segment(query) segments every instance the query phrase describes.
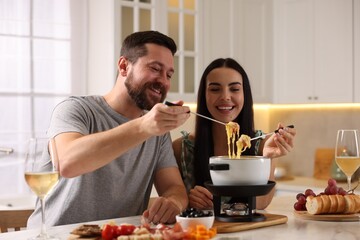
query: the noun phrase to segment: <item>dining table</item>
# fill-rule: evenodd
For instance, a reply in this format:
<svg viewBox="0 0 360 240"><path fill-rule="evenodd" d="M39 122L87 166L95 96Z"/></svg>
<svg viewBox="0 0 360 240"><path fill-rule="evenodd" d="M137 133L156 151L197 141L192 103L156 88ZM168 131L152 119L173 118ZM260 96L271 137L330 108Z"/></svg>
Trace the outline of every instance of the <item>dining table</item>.
<svg viewBox="0 0 360 240"><path fill-rule="evenodd" d="M282 215L287 217L287 221L280 224L242 231L227 233L218 233L213 239L244 240L260 240L258 239L275 240L287 239L295 240L314 239L349 240L360 240L360 214L355 214L351 221L339 219L335 220L311 220L300 217L295 213L293 205L296 201L296 196L290 195L284 196L275 196L269 206L264 210L256 210L260 213L264 213ZM55 236L62 240L69 239L71 231L83 224L95 224L102 225L112 220L117 224L127 223L136 225L140 225L141 216L127 217L97 221L57 226L49 227L47 230L50 235ZM24 240L30 237L35 236L39 233L40 229L34 229L26 230L4 233L0 233L0 240Z"/></svg>

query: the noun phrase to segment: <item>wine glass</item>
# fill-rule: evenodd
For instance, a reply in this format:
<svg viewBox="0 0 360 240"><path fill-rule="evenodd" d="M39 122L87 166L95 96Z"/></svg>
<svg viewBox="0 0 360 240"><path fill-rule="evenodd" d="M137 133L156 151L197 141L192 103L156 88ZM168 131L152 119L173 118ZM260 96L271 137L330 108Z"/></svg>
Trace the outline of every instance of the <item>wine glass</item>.
<svg viewBox="0 0 360 240"><path fill-rule="evenodd" d="M351 178L355 171L359 168L360 164L359 140L359 134L358 130L338 130L337 135L335 154L335 160L338 166L344 173L347 177L348 189L351 190Z"/></svg>
<svg viewBox="0 0 360 240"><path fill-rule="evenodd" d="M30 139L25 161L25 179L27 183L31 189L38 197L40 201L41 207L42 220L41 225L41 231L39 235L29 239L38 240L57 240L59 239L48 235L46 231L45 218L45 198L51 190L57 184L59 179L58 162L58 158L55 141L53 138L32 138Z"/></svg>

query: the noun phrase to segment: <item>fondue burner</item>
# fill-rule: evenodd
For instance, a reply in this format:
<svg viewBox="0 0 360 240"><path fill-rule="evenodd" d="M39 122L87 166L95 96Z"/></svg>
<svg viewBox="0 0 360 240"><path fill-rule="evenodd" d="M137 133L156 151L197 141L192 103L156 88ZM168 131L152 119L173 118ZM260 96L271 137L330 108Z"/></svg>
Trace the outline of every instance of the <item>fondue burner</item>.
<svg viewBox="0 0 360 240"><path fill-rule="evenodd" d="M205 182L205 186L213 195L213 199L215 219L219 221L226 222L256 222L263 221L267 218L262 214L256 212L256 196L267 195L275 185L275 181L270 181L266 184L262 185L250 185L232 186L228 185L224 186L220 185L213 185L211 181L207 181L209 182ZM222 203L222 199L228 198L230 199L226 204Z"/></svg>

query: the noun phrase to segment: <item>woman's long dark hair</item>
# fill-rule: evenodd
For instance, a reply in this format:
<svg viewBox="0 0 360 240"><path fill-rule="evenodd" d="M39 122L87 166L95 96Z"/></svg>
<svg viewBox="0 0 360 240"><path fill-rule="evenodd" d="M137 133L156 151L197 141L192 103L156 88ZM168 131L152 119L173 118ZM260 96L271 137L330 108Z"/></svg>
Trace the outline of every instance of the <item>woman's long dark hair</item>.
<svg viewBox="0 0 360 240"><path fill-rule="evenodd" d="M198 91L197 106L197 113L210 117L212 117L206 105L206 91L207 87L206 80L209 73L214 69L224 67L233 69L241 74L243 81L244 103L242 110L235 120L240 126L240 134L245 134L251 137L255 136L254 125L253 100L252 97L251 89L248 77L244 69L234 59L228 58L225 59L219 58L210 63L202 75ZM203 118L197 116L196 119L195 133L194 164L194 170L196 185L200 185L203 186L205 181L209 181L211 179L209 169L208 171L209 157L214 156L214 147L212 129L212 124L218 124ZM246 150L242 155L255 155L255 150L253 145L251 148Z"/></svg>

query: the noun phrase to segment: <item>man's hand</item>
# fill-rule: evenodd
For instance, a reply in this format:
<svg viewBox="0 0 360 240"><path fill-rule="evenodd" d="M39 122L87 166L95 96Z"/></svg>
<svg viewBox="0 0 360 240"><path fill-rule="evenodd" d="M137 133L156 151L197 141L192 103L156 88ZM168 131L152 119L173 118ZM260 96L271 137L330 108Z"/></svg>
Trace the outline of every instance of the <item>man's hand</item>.
<svg viewBox="0 0 360 240"><path fill-rule="evenodd" d="M148 223L152 223L156 224L160 223L169 224L174 223L176 220L175 216L181 212L181 209L172 201L164 197L160 197L156 198L148 209L144 211L143 216L146 220Z"/></svg>
<svg viewBox="0 0 360 240"><path fill-rule="evenodd" d="M190 111L189 107L180 105L176 106L168 106L162 103L158 103L147 113L142 117L142 126L144 127L144 131L148 132L149 135L154 135L158 136L170 131L178 127L184 123L190 116ZM178 103L183 104L182 101Z"/></svg>

